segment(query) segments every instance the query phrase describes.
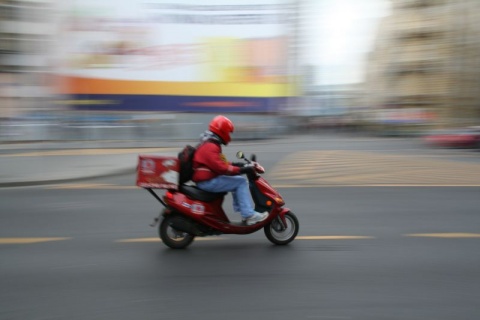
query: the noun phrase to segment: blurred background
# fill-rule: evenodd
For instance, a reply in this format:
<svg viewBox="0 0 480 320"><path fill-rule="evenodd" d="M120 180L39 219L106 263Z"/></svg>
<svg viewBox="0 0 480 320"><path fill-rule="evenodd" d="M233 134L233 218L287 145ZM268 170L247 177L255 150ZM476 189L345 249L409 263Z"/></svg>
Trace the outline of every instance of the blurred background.
<svg viewBox="0 0 480 320"><path fill-rule="evenodd" d="M476 0L288 0L208 1L114 0L0 0L0 142L87 140L154 141L161 139L196 139L213 115L221 113L230 116L237 125L236 139L244 139L273 137L280 134L329 130L360 131L368 134L398 136L453 132L458 129L479 132L480 103L480 2Z"/></svg>
<svg viewBox="0 0 480 320"><path fill-rule="evenodd" d="M480 275L480 210L480 0L0 0L0 275L0 320L44 319L95 320L222 319L426 320L479 319ZM225 114L236 123L232 143L224 155L233 161L236 151L259 155L268 182L277 189L300 221L300 232L292 245L281 248L269 245L263 231L247 235L198 238L189 250L173 252L159 243L158 232L148 226L163 208L149 193L135 185L139 153L175 157L186 143L194 145L214 115ZM233 198L228 194L223 207L233 220L239 219L230 204ZM431 148L426 143L463 149Z"/></svg>

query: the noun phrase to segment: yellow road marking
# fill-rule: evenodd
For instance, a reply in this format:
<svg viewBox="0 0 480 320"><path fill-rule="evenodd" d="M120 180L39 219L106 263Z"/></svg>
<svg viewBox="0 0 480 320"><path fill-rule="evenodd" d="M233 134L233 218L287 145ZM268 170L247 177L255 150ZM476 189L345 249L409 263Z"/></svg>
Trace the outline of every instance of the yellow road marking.
<svg viewBox="0 0 480 320"><path fill-rule="evenodd" d="M299 240L347 240L368 239L373 239L376 237L366 236L358 236L336 235L331 235L329 236L298 236L294 239ZM162 241L158 238L139 238L137 239L125 239L114 241L121 243L129 243L150 242L158 242ZM209 237L205 238L201 237L198 237L194 240L204 241L227 240L227 238L217 237Z"/></svg>
<svg viewBox="0 0 480 320"><path fill-rule="evenodd" d="M424 237L445 238L480 238L480 234L478 233L426 233L422 234L408 234L404 236L411 237Z"/></svg>
<svg viewBox="0 0 480 320"><path fill-rule="evenodd" d="M125 186L109 184L95 184L81 183L77 183L75 184L62 184L52 185L45 188L50 189L112 189L116 190L127 189L139 189L139 187L135 186Z"/></svg>
<svg viewBox="0 0 480 320"><path fill-rule="evenodd" d="M115 242L123 243L127 243L152 242L158 242L162 241L158 238L140 238L136 239L126 239L116 240ZM194 241L210 241L221 240L225 240L225 238L216 237L214 238L206 237L208 238L198 237L194 239L196 240Z"/></svg>
<svg viewBox="0 0 480 320"><path fill-rule="evenodd" d="M272 186L279 189L282 188L325 188L348 187L417 187L476 187L480 187L480 184L307 184L303 185L297 184L273 184Z"/></svg>
<svg viewBox="0 0 480 320"><path fill-rule="evenodd" d="M303 185L299 184L283 184L273 184L272 186L277 189L300 188L332 188L355 187L429 187L480 187L480 184L307 184ZM128 186L122 185L87 183L66 183L64 184L58 184L46 186L43 188L56 190L63 189L67 190L70 189L74 190L77 189L86 189L119 190L124 190L143 189L134 185Z"/></svg>
<svg viewBox="0 0 480 320"><path fill-rule="evenodd" d="M72 239L70 238L64 238L57 237L53 238L0 238L0 244L28 244L44 242L57 241L62 241Z"/></svg>
<svg viewBox="0 0 480 320"><path fill-rule="evenodd" d="M30 244L46 242L71 240L73 238L63 237L39 238L22 238L18 237L16 238L0 238L0 245L15 244ZM374 239L376 238L372 236L360 236L338 235L326 235L322 236L297 236L294 240L351 240ZM426 234L406 234L405 237L419 237L442 238L480 238L480 233L428 233ZM161 242L160 238L154 237L152 238L137 238L116 240L117 243L138 243ZM197 237L194 241L209 241L228 240L228 238L218 237Z"/></svg>
<svg viewBox="0 0 480 320"><path fill-rule="evenodd" d="M347 240L366 239L374 239L374 237L370 236L357 236L337 235L330 235L328 236L298 236L294 239L299 240Z"/></svg>
<svg viewBox="0 0 480 320"><path fill-rule="evenodd" d="M42 151L21 153L9 154L4 154L0 155L0 157L21 157L44 156L70 156L93 155L103 155L126 154L140 154L144 153L167 152L177 150L177 148L125 148L121 149L83 149L61 150Z"/></svg>

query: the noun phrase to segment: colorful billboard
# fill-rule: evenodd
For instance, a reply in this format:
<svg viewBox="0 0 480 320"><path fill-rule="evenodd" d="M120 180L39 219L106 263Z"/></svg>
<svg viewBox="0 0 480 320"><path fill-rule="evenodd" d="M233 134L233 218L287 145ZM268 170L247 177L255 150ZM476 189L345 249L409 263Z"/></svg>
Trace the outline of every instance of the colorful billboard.
<svg viewBox="0 0 480 320"><path fill-rule="evenodd" d="M62 66L59 73L62 94L70 97L66 103L77 109L139 111L216 112L276 112L285 104L286 98L295 94L295 89L290 83L288 55L291 38L289 34L291 21L290 6L284 1L201 1L178 1L174 3L152 0L139 0L79 1L62 1L64 15L59 55L62 59Z"/></svg>

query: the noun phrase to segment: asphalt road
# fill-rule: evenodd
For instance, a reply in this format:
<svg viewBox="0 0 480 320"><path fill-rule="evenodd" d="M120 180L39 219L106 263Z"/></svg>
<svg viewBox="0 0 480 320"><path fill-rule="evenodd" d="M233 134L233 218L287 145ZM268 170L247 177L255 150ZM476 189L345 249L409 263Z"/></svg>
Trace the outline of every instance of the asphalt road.
<svg viewBox="0 0 480 320"><path fill-rule="evenodd" d="M0 189L0 319L234 319L357 319L361 320L410 319L479 319L478 299L480 292L480 256L477 251L480 241L479 186L469 186L466 172L455 167L452 160L471 165L479 164L472 153L420 150L413 142L370 140L361 143L288 145L264 146L244 146L243 150L256 152L291 209L298 215L301 229L297 239L287 247L277 247L268 242L262 231L246 236L231 235L197 240L186 250L169 250L158 240L157 230L148 226L160 209L159 203L144 190L135 188L133 175L58 185ZM350 180L338 170L336 160L329 164L330 172L318 171L319 163L302 163L299 159L308 152L323 150L341 160L345 155L363 157L365 152L381 153L394 157L394 162L382 160L383 170L372 172L370 168L358 167L355 174L349 174ZM453 166L452 177L443 174L442 180L426 180L427 174L413 174L418 178L407 183L399 179L407 174L405 170L394 171L391 165L405 155L430 156L432 167L442 171L442 165ZM296 178L284 179L281 174L287 168L298 170ZM393 182L380 187L382 173ZM371 160L377 170L380 165Z"/></svg>

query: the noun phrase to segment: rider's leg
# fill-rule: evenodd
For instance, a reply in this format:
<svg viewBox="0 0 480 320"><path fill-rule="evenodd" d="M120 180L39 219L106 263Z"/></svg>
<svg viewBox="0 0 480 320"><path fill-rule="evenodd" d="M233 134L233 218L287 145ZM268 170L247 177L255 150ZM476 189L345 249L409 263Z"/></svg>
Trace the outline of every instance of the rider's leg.
<svg viewBox="0 0 480 320"><path fill-rule="evenodd" d="M233 208L234 212L239 213L240 211L240 207L237 195L235 191L232 192L232 196L233 202L232 200Z"/></svg>
<svg viewBox="0 0 480 320"><path fill-rule="evenodd" d="M249 190L247 179L244 177L239 175L237 176L227 176L223 175L217 177L210 180L197 183L197 186L201 189L211 192L234 192L237 203L241 216L245 219L251 217L255 212L252 203L251 196Z"/></svg>

